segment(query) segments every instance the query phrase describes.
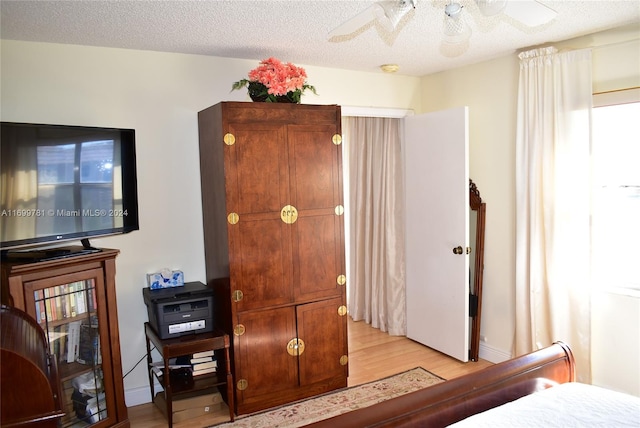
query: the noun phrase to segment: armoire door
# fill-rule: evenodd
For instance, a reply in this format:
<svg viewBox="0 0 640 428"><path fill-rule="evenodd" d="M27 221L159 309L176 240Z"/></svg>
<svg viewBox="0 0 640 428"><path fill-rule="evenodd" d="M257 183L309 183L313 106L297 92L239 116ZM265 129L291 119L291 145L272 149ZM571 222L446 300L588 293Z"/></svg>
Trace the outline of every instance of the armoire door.
<svg viewBox="0 0 640 428"><path fill-rule="evenodd" d="M282 308L245 312L238 314L238 322L234 329L234 342L236 365L235 379L237 400L244 406L251 407L252 403L267 401L271 398L276 399L281 395L299 386L298 364L298 358L289 354L288 349L288 343L297 337L295 307L291 306Z"/></svg>
<svg viewBox="0 0 640 428"><path fill-rule="evenodd" d="M466 250L469 246L468 107L463 107L405 118L406 144L405 148L406 248L406 277L407 333L408 337L462 361L469 361L469 257Z"/></svg>
<svg viewBox="0 0 640 428"><path fill-rule="evenodd" d="M234 143L225 148L226 209L228 214L229 254L229 265L232 290L239 290L242 294L242 299L236 299L237 311L243 311L293 302L293 289L291 259L291 226L282 221L281 210L289 202L289 168L286 124L255 123L230 124L228 131L236 137Z"/></svg>
<svg viewBox="0 0 640 428"><path fill-rule="evenodd" d="M293 248L293 276L295 301L298 302L340 295L345 283L339 279L344 272L343 212L342 201L341 162L341 147L333 137L336 131L335 125L288 125L288 130L290 177L290 204L296 208L297 220L292 224Z"/></svg>
<svg viewBox="0 0 640 428"><path fill-rule="evenodd" d="M347 341L346 334L347 322L346 308L343 304L341 296L333 299L329 299L297 306L297 318L298 338L304 342L304 351L299 354L300 385L308 385L346 376L347 372Z"/></svg>

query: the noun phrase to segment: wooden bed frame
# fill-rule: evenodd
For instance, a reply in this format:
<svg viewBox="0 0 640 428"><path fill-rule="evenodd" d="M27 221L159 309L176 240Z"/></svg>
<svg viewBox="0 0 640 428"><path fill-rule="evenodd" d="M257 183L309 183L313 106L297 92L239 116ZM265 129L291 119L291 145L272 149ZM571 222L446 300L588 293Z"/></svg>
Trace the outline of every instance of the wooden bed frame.
<svg viewBox="0 0 640 428"><path fill-rule="evenodd" d="M538 391L563 383L575 381L575 362L572 352L566 344L558 342L546 348L486 368L469 374L368 407L350 412L309 425L313 427L341 428L346 427L440 427L449 425L465 418Z"/></svg>

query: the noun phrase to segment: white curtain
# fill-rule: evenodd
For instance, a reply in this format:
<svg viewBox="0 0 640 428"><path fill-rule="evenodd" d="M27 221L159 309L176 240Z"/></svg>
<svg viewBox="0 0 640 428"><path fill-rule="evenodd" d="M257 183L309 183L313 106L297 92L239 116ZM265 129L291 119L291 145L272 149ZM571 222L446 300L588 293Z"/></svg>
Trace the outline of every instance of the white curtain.
<svg viewBox="0 0 640 428"><path fill-rule="evenodd" d="M559 53L553 46L521 53L518 107L516 162L516 318L515 353L520 355L550 344L555 341L562 341L570 345L576 358L578 381L591 382L590 346L590 219L590 132L592 97L591 64L591 50L582 50Z"/></svg>
<svg viewBox="0 0 640 428"><path fill-rule="evenodd" d="M344 117L342 122L348 168L349 253L348 306L350 316L357 321L362 320L381 330L393 335L406 335L404 248L403 181L401 143L401 118Z"/></svg>

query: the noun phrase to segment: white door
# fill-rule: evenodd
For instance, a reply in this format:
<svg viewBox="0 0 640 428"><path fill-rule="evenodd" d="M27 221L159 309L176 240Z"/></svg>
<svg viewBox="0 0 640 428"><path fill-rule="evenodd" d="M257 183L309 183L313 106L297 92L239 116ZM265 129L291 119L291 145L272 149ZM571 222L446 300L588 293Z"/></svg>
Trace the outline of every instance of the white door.
<svg viewBox="0 0 640 428"><path fill-rule="evenodd" d="M466 253L469 242L468 106L453 109L405 118L405 150L406 270L407 336L412 339L464 362L468 361L469 349L469 257ZM462 254L453 253L456 247L461 247Z"/></svg>

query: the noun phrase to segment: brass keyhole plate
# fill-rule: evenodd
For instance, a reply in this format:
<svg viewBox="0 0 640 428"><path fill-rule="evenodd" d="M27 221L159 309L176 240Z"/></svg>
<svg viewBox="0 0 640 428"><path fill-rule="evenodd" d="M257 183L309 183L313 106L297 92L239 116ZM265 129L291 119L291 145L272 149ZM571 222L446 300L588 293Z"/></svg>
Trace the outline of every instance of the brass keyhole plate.
<svg viewBox="0 0 640 428"><path fill-rule="evenodd" d="M288 342L287 347L287 352L292 356L297 356L301 355L304 351L305 349L305 345L303 340L298 338L293 338Z"/></svg>
<svg viewBox="0 0 640 428"><path fill-rule="evenodd" d="M288 224L292 224L296 222L298 217L298 212L296 208L294 206L290 205L285 205L281 210L281 219L284 223Z"/></svg>

